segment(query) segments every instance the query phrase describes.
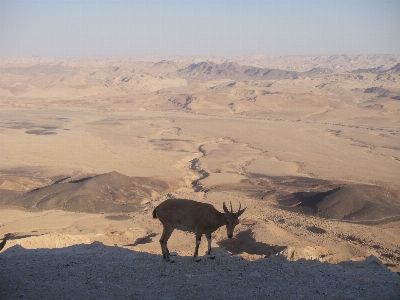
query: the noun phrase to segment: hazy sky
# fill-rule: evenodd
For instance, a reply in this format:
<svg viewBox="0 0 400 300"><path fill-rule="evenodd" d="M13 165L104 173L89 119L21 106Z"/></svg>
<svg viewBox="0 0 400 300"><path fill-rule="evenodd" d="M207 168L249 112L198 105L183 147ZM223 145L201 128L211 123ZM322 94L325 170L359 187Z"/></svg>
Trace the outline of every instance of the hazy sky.
<svg viewBox="0 0 400 300"><path fill-rule="evenodd" d="M125 56L143 54L210 55L239 55L256 54L279 55L329 54L400 54L400 0L346 0L342 1L320 0L310 1L306 0L254 1L217 0L209 1L196 0L132 1L51 0L46 1L34 0L0 0L0 56L15 56L36 55L44 57L69 58L84 56L105 55Z"/></svg>

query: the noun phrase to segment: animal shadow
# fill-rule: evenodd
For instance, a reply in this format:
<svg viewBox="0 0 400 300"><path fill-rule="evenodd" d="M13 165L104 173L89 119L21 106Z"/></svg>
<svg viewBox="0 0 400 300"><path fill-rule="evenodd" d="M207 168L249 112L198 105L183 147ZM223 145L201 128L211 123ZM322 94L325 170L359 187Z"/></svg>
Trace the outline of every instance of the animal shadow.
<svg viewBox="0 0 400 300"><path fill-rule="evenodd" d="M152 238L156 236L158 234L154 233L151 233L149 234L144 237L139 238L132 244L128 244L124 246L135 246L139 244L144 244L152 242Z"/></svg>
<svg viewBox="0 0 400 300"><path fill-rule="evenodd" d="M258 242L254 239L252 230L249 229L244 231L239 232L235 238L231 239L224 240L218 243L218 245L223 247L233 254L240 254L244 252L255 255L265 255L266 258L273 254L276 254L287 248L287 246L271 245L262 242Z"/></svg>

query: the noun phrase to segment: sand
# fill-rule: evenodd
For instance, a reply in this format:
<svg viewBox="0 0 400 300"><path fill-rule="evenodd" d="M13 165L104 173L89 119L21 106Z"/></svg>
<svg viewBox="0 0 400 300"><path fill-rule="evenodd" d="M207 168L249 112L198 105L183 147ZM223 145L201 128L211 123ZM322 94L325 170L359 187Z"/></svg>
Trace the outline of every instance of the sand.
<svg viewBox="0 0 400 300"><path fill-rule="evenodd" d="M399 75L396 66L400 58L395 56L351 56L270 58L272 57L231 57L232 65L224 64L216 58L205 60L213 68L209 74L191 64L200 62L185 58L133 61L54 61L50 59L1 59L0 132L1 145L0 176L0 237L9 233L9 240L0 254L1 277L6 279L0 296L5 299L26 298L53 298L51 293L59 293L58 298L185 298L191 290L195 298L223 298L231 292L238 298L248 297L313 298L398 298L400 294L400 230L400 179ZM218 257L213 261L205 258L197 265L192 259L195 243L194 234L175 230L169 241L169 249L178 253L176 265L162 262L159 241L163 226L151 216L152 209L167 198L185 198L210 203L221 211L223 202L247 208L232 240L228 240L222 227L213 234L213 245ZM255 68L291 70L298 75L262 78ZM203 238L199 253L204 254L208 245ZM149 289L148 281L157 282L157 288ZM230 290L219 289L222 285L231 286ZM282 280L289 283L283 292ZM219 288L207 290L205 285Z"/></svg>

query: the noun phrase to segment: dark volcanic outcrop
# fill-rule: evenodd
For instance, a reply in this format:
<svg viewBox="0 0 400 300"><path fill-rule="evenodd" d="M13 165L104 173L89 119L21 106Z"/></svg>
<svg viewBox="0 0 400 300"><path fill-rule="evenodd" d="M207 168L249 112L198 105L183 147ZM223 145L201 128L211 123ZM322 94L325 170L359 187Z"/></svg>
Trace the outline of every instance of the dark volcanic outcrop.
<svg viewBox="0 0 400 300"><path fill-rule="evenodd" d="M153 66L153 71L159 70L160 71L176 72L179 68L179 66L175 63L172 61L162 60L158 62L156 62Z"/></svg>
<svg viewBox="0 0 400 300"><path fill-rule="evenodd" d="M366 72L364 73L381 74L400 74L400 63L398 63L392 67L388 69L387 68L386 66L381 66L373 68L361 69L353 70L352 73L361 73Z"/></svg>
<svg viewBox="0 0 400 300"><path fill-rule="evenodd" d="M393 73L400 74L400 63L397 64L388 70L389 72Z"/></svg>
<svg viewBox="0 0 400 300"><path fill-rule="evenodd" d="M256 80L260 79L265 80L276 80L292 78L297 78L298 74L297 72L274 69L261 68L248 66L243 66L233 62L227 62L220 64L212 62L201 62L199 63L191 64L186 68L178 70L179 76L202 77L223 77L230 78L238 80Z"/></svg>
<svg viewBox="0 0 400 300"><path fill-rule="evenodd" d="M391 221L400 220L400 195L378 186L366 185L345 185L330 190L318 192L296 192L282 199L278 200L279 207L287 210L320 217L325 218L364 223L369 224L383 223Z"/></svg>
<svg viewBox="0 0 400 300"><path fill-rule="evenodd" d="M314 68L308 71L303 73L305 75L309 75L326 74L331 74L335 72L331 69L327 68Z"/></svg>
<svg viewBox="0 0 400 300"><path fill-rule="evenodd" d="M364 90L364 93L375 93L379 94L379 97L386 97L390 95L390 91L381 87L371 87Z"/></svg>
<svg viewBox="0 0 400 300"><path fill-rule="evenodd" d="M112 172L74 181L57 183L30 191L24 194L8 191L0 190L0 204L14 206L32 210L60 210L91 213L116 213L137 211L142 209L140 204L143 200L151 198L154 192L160 193L169 189L169 184L161 179L145 177L129 177L116 172Z"/></svg>
<svg viewBox="0 0 400 300"><path fill-rule="evenodd" d="M398 220L400 221L400 195L398 191L394 191L381 186L356 184L350 184L306 177L296 177L290 176L274 177L253 173L245 173L248 179L244 179L239 183L215 186L210 188L214 191L234 191L261 202L276 203L275 207L285 210L323 218L374 225L387 223Z"/></svg>

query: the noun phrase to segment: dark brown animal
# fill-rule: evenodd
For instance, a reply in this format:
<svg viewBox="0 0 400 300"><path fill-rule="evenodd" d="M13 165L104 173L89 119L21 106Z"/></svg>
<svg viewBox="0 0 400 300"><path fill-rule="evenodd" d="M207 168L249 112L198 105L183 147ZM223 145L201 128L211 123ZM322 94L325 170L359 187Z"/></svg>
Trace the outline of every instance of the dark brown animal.
<svg viewBox="0 0 400 300"><path fill-rule="evenodd" d="M179 229L185 231L194 232L196 236L196 243L194 255L195 261L200 261L198 254L198 249L201 241L201 237L204 233L208 241L208 249L207 253L210 258L214 258L211 248L211 234L225 224L228 238L232 238L234 229L239 222L238 217L242 215L246 208L241 210L241 204L237 213L233 213L232 204L229 212L224 202L223 206L224 213L219 212L210 204L203 203L192 200L184 199L168 199L156 207L153 212L153 218L158 218L163 226L163 232L160 241L163 258L167 261L173 261L168 250L167 245L168 240L175 229Z"/></svg>

